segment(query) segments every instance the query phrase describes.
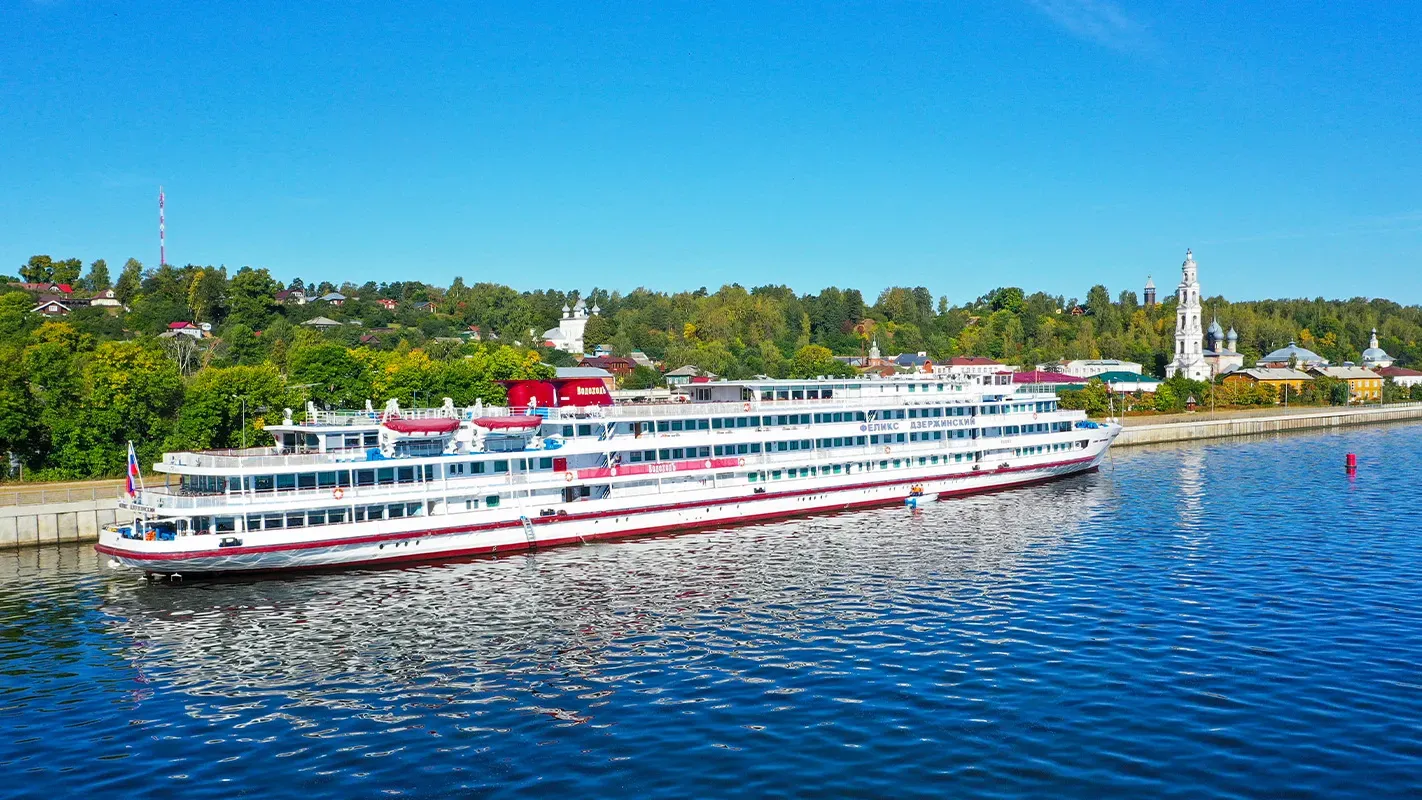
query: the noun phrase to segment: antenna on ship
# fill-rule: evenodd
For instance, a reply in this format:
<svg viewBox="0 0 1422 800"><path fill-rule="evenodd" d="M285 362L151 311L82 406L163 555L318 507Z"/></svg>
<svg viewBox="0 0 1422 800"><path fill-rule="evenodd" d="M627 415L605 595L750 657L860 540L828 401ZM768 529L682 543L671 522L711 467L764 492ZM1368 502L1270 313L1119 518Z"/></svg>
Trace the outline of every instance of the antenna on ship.
<svg viewBox="0 0 1422 800"><path fill-rule="evenodd" d="M158 199L159 233L160 247L160 267L166 264L165 244L164 193L163 188L160 184Z"/></svg>

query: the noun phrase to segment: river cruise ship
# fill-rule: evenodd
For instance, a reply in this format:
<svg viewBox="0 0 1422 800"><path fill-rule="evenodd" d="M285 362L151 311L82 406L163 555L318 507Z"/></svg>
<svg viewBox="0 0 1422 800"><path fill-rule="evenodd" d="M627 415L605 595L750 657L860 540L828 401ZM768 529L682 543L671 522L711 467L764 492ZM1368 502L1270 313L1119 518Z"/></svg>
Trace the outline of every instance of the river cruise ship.
<svg viewBox="0 0 1422 800"><path fill-rule="evenodd" d="M509 382L508 407L398 408L327 412L310 406L298 421L289 410L280 424L267 425L275 446L235 451L167 453L144 480L134 482L119 500L125 521L102 530L97 548L116 564L162 575L299 569L443 559L890 504L916 505L930 499L1000 489L1062 477L1097 467L1120 429L1116 424L1089 422L1081 411L1062 410L1051 390L1012 384L1008 375L963 377L916 375L897 378L727 381L688 385L674 402L616 403L598 379Z"/></svg>

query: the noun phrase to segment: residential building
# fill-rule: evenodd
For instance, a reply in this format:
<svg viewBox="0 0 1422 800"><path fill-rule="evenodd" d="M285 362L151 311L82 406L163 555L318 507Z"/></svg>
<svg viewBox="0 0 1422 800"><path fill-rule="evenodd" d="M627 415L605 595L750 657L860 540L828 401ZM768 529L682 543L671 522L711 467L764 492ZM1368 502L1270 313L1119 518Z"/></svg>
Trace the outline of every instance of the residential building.
<svg viewBox="0 0 1422 800"><path fill-rule="evenodd" d="M209 333L211 328L210 323L199 324L186 321L176 321L168 324L167 329L160 337L167 338L175 338L179 336L185 336L199 340Z"/></svg>
<svg viewBox="0 0 1422 800"><path fill-rule="evenodd" d="M639 350L634 350L629 353L629 356L637 366L642 366L655 369L656 365L645 353Z"/></svg>
<svg viewBox="0 0 1422 800"><path fill-rule="evenodd" d="M1010 376L1012 384L1030 384L1044 386L1058 392L1067 389L1078 389L1084 387L1086 382L1084 379L1062 373L1038 370L1009 372L1004 371L997 374Z"/></svg>
<svg viewBox="0 0 1422 800"><path fill-rule="evenodd" d="M1080 379L1088 379L1109 372L1130 372L1138 375L1142 373L1143 366L1139 363L1114 359L1078 359L1054 364L1039 365L1039 369L1045 371L1054 371Z"/></svg>
<svg viewBox="0 0 1422 800"><path fill-rule="evenodd" d="M670 386L678 386L688 384L692 382L694 378L705 376L713 378L716 376L704 372L699 368L692 365L686 365L670 371L663 376L666 383Z"/></svg>
<svg viewBox="0 0 1422 800"><path fill-rule="evenodd" d="M578 366L604 369L615 376L621 377L629 374L637 367L636 363L630 358L609 355L586 357L579 361Z"/></svg>
<svg viewBox="0 0 1422 800"><path fill-rule="evenodd" d="M908 369L917 372L930 373L934 371L934 361L926 355L926 351L917 353L896 355L892 360L894 366L904 369Z"/></svg>
<svg viewBox="0 0 1422 800"><path fill-rule="evenodd" d="M1396 366L1387 366L1376 370L1385 380L1390 379L1398 386L1410 388L1417 385L1422 384L1422 371Z"/></svg>
<svg viewBox="0 0 1422 800"><path fill-rule="evenodd" d="M1138 372L1126 371L1112 371L1091 376L1095 379L1102 381L1111 391L1119 393L1154 393L1163 381L1152 376L1146 376Z"/></svg>
<svg viewBox="0 0 1422 800"><path fill-rule="evenodd" d="M327 303L333 306L342 306L347 299L343 294L336 292L329 292L319 297L317 301Z"/></svg>
<svg viewBox="0 0 1422 800"><path fill-rule="evenodd" d="M376 302L386 310L393 311L398 307L398 301L390 298L379 298Z"/></svg>
<svg viewBox="0 0 1422 800"><path fill-rule="evenodd" d="M1304 385L1314 379L1307 373L1286 367L1257 367L1232 371L1224 376L1223 380L1226 385L1245 383L1270 386L1275 389L1280 402L1284 402L1289 394L1296 395L1302 391Z"/></svg>
<svg viewBox="0 0 1422 800"><path fill-rule="evenodd" d="M116 293L112 288L98 293L89 299L89 305L97 307L101 307L122 308L122 305L116 297Z"/></svg>
<svg viewBox="0 0 1422 800"><path fill-rule="evenodd" d="M937 370L950 374L977 376L982 376L999 373L1005 371L1015 371L1016 367L1010 367L990 358L979 356L964 355L951 357L938 365Z"/></svg>
<svg viewBox="0 0 1422 800"><path fill-rule="evenodd" d="M298 289L280 291L276 293L275 298L277 302L287 304L304 305L307 301L305 291Z"/></svg>
<svg viewBox="0 0 1422 800"><path fill-rule="evenodd" d="M433 301L416 302L413 306L414 310L430 313L437 313L437 303Z"/></svg>
<svg viewBox="0 0 1422 800"><path fill-rule="evenodd" d="M1309 373L1315 376L1325 376L1341 380L1349 385L1349 403L1380 402L1384 379L1380 374L1351 364L1339 367L1321 366L1310 368Z"/></svg>
<svg viewBox="0 0 1422 800"><path fill-rule="evenodd" d="M72 285L67 283L47 282L23 282L14 284L27 291L40 294L70 296L74 293L74 289Z"/></svg>
<svg viewBox="0 0 1422 800"><path fill-rule="evenodd" d="M46 316L67 316L71 310L69 301L65 298L54 296L41 296L37 304L31 309L31 313L37 313Z"/></svg>
<svg viewBox="0 0 1422 800"><path fill-rule="evenodd" d="M317 316L300 324L322 330L341 327L342 323L323 316Z"/></svg>

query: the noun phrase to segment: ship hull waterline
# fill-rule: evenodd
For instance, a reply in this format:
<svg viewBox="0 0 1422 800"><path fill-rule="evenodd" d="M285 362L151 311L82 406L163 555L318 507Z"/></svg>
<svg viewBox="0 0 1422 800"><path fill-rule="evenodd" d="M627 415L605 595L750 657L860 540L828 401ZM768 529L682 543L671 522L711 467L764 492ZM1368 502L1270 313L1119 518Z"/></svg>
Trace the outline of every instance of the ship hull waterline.
<svg viewBox="0 0 1422 800"><path fill-rule="evenodd" d="M724 527L789 518L902 504L912 486L923 486L926 495L945 499L1014 489L1096 470L1107 452L1103 450L1093 456L1054 463L933 477L906 477L870 485L797 490L575 515L538 517L501 521L493 524L446 527L432 525L423 529L310 543L293 543L231 549L150 553L125 548L121 539L101 538L95 549L118 564L154 575L206 575L323 570L432 562L514 553L527 550Z"/></svg>

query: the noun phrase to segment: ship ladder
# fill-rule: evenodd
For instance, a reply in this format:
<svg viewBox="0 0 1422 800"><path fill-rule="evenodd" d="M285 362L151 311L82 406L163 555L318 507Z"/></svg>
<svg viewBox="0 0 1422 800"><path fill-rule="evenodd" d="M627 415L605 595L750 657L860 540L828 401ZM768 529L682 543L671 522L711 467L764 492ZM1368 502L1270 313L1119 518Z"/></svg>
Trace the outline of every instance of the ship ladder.
<svg viewBox="0 0 1422 800"><path fill-rule="evenodd" d="M530 519L526 516L520 516L519 520L525 533L526 538L529 548L536 548L536 541L534 529Z"/></svg>

